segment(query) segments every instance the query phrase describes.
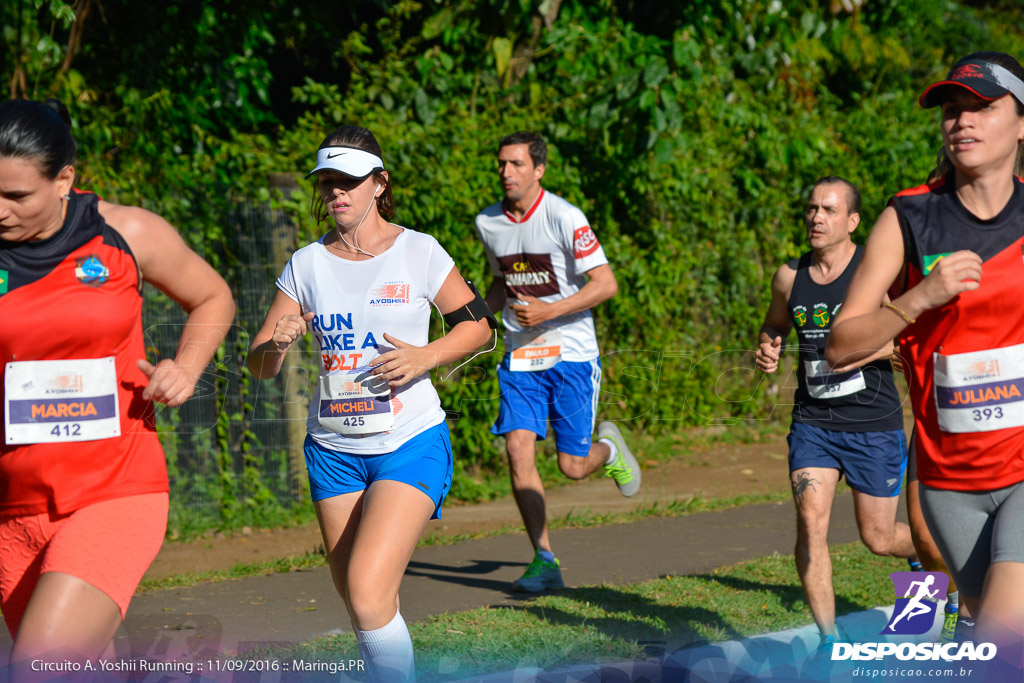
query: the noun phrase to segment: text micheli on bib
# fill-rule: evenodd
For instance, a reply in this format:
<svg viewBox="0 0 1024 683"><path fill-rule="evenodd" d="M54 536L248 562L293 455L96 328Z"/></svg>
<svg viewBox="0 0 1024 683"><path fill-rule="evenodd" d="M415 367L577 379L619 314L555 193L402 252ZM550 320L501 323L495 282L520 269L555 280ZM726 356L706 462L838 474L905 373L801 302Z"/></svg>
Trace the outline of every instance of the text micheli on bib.
<svg viewBox="0 0 1024 683"><path fill-rule="evenodd" d="M389 384L372 375L367 365L350 371L330 373L322 377L318 419L322 427L334 433L351 436L357 436L388 431L394 427L395 421Z"/></svg>

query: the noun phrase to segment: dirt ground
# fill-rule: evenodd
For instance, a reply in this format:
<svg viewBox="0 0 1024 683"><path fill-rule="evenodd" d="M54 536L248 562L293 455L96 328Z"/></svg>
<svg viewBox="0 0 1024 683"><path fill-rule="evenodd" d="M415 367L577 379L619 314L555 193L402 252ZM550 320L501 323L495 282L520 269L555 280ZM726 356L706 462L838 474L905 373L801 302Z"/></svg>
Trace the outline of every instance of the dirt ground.
<svg viewBox="0 0 1024 683"><path fill-rule="evenodd" d="M574 515L622 512L701 496L706 499L788 491L785 437L770 437L759 443L722 446L686 455L668 462L644 461L643 484L640 494L629 499L620 496L612 481L598 475L548 491L548 519ZM189 542L167 542L145 576L150 579L158 579L177 574L227 569L239 563L251 563L304 554L317 549L321 542L318 526L314 523L299 527L270 530L253 530L228 536L205 538ZM521 523L512 497L475 505L445 505L442 511L443 519L430 522L425 533L452 535L485 532Z"/></svg>

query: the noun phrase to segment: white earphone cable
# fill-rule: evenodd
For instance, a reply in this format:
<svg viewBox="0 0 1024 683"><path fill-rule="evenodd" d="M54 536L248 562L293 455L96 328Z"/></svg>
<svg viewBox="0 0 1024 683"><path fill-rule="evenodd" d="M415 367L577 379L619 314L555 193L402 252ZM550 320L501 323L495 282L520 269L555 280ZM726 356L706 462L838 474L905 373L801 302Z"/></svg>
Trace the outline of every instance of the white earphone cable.
<svg viewBox="0 0 1024 683"><path fill-rule="evenodd" d="M482 354L493 352L496 348L498 336L498 330L494 329L494 340L491 347L489 349L478 351L472 356L455 367L446 375L442 375L439 380L442 382L446 382L456 371ZM430 302L434 307L442 318L442 335L446 335L443 315L440 310L434 302Z"/></svg>
<svg viewBox="0 0 1024 683"><path fill-rule="evenodd" d="M348 242L344 235L339 228L338 233L342 240L349 248L366 255L367 255L374 259L377 255L364 250L358 246L358 241L357 237L358 231L377 197L377 192L382 186L378 184L374 190L374 194L363 215L353 232L353 241L355 242L355 246Z"/></svg>

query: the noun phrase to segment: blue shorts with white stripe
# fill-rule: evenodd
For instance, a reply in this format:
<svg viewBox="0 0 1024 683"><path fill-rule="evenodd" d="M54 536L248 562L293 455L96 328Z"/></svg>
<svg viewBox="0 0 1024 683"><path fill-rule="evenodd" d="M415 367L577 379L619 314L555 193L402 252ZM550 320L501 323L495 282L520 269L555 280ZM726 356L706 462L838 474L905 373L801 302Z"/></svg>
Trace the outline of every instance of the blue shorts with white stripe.
<svg viewBox="0 0 1024 683"><path fill-rule="evenodd" d="M561 361L550 369L532 372L513 372L509 370L509 358L507 354L497 368L501 393L499 415L491 431L498 436L519 429L531 430L541 439L546 438L548 420L554 433L557 451L585 458L589 452L596 414L601 378L601 365L599 359L581 362Z"/></svg>

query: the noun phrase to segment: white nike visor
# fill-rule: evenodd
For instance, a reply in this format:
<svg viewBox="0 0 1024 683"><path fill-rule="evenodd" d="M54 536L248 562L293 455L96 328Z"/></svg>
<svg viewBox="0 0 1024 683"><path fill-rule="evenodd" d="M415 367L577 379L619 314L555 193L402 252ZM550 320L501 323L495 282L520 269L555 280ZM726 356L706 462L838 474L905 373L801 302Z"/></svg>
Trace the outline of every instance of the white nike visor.
<svg viewBox="0 0 1024 683"><path fill-rule="evenodd" d="M306 178L322 170L332 170L353 178L364 178L376 171L384 171L382 160L377 156L363 150L350 147L342 147L334 146L319 149L317 153L317 166L307 174Z"/></svg>

